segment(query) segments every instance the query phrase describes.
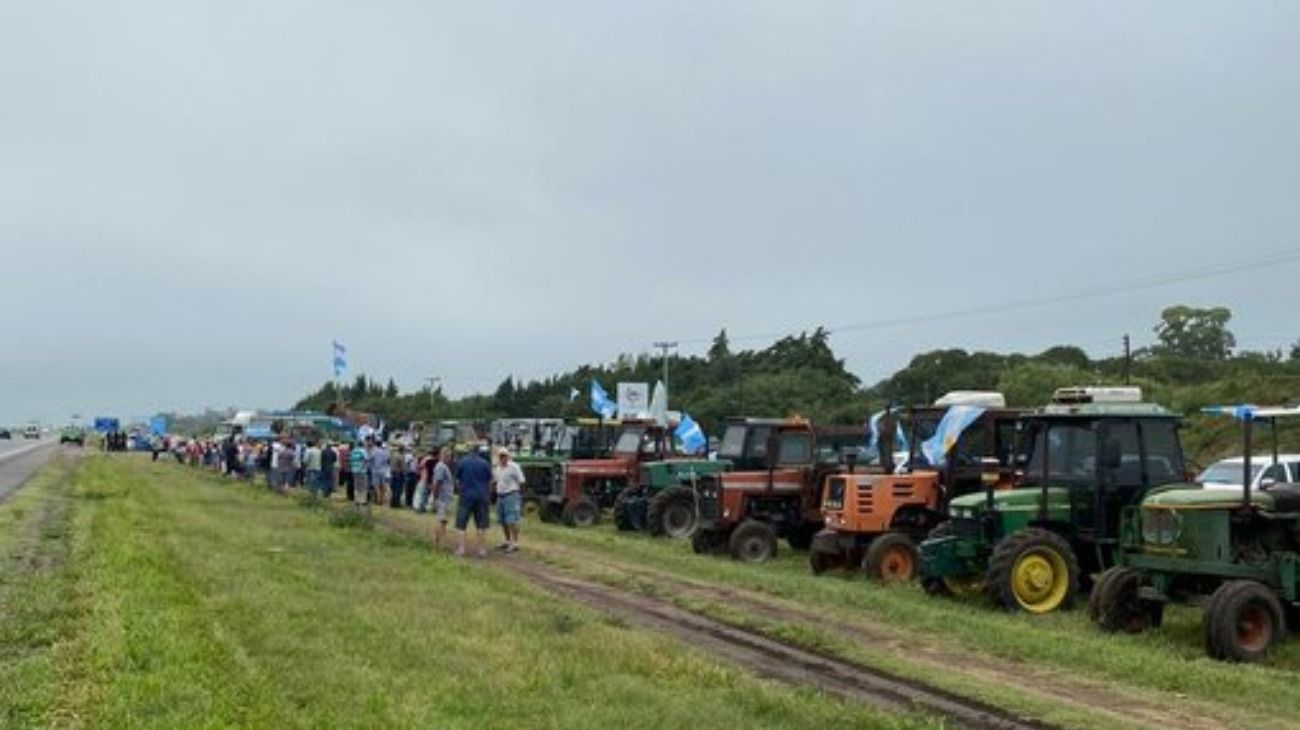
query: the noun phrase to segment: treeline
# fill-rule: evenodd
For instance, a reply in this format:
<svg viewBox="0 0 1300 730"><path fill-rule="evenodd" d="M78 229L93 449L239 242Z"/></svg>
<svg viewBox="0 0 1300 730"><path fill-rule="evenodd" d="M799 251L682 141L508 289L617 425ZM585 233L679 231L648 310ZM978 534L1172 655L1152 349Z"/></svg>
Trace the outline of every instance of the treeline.
<svg viewBox="0 0 1300 730"><path fill-rule="evenodd" d="M1206 405L1233 402L1282 403L1300 400L1300 342L1285 351L1239 351L1228 326L1232 314L1225 308L1199 309L1177 305L1166 309L1154 329L1158 343L1126 357L1091 358L1081 348L1063 344L1031 355L943 349L919 354L905 367L877 384L863 385L834 354L825 329L783 338L764 349L733 351L724 329L704 356L670 356L671 407L688 411L710 431L725 417L734 415L803 416L825 423L857 423L886 404L924 404L951 390L1001 390L1012 405L1029 406L1044 404L1058 386L1131 383L1143 387L1147 398L1189 415ZM440 389L401 393L391 379L383 384L362 375L342 388L342 400L352 410L374 414L391 424L448 419L492 419L502 417L588 417L588 387L593 377L611 391L617 382L654 382L662 377L662 361L659 357L624 355L608 365L590 365L543 380L523 382L508 376L493 393L449 400ZM1193 415L1185 436L1190 452L1203 459L1233 449L1236 431L1233 424ZM341 398L332 383L296 403L295 408L330 411ZM1286 442L1300 446L1300 438L1288 431Z"/></svg>

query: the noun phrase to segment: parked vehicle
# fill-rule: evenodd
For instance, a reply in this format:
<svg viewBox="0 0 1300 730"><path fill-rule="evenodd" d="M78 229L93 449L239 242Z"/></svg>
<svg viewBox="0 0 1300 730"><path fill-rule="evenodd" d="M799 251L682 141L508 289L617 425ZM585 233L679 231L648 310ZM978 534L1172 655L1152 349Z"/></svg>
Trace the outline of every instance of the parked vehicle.
<svg viewBox="0 0 1300 730"><path fill-rule="evenodd" d="M1071 607L1086 577L1112 566L1118 546L1121 509L1138 502L1154 488L1185 481L1183 454L1178 434L1179 416L1157 405L1142 402L1139 388L1072 388L1058 390L1053 403L1022 418L1016 466L1019 473L1016 488L1000 491L990 487L983 493L958 497L950 502L950 520L936 528L920 547L922 583L929 592L963 595L985 591L999 607L1039 614Z"/></svg>
<svg viewBox="0 0 1300 730"><path fill-rule="evenodd" d="M692 537L692 547L697 554L727 552L735 559L747 562L763 562L776 557L779 539L785 539L793 549L807 549L822 524L820 505L823 481L827 475L844 470L844 465L833 457L819 459L818 436L811 423L801 418L772 423L770 430L751 430L741 451L743 468L700 479L697 488L699 526ZM759 469L749 468L756 463L764 465Z"/></svg>
<svg viewBox="0 0 1300 730"><path fill-rule="evenodd" d="M834 568L861 569L868 577L883 581L910 581L916 577L919 563L918 545L935 527L947 519L947 503L955 497L979 491L991 483L997 488L1007 488L1012 484L1014 468L1012 458L1020 410L1007 409L1002 394L990 393L984 398L964 405L982 409L974 420L953 436L942 463L930 464L921 445L934 436L938 426L950 412L950 408L932 406L888 412L881 425L882 440L881 453L891 454L895 419L908 422L910 435L905 461L896 471L891 462L884 465L883 473L852 472L828 476L823 487L822 508L824 527L813 539L809 559L812 572L817 575Z"/></svg>
<svg viewBox="0 0 1300 730"><path fill-rule="evenodd" d="M618 434L619 422L594 419L579 419L562 427L531 441L532 446L515 454L514 458L525 474L525 491L524 500L526 511L544 514L543 505L550 496L557 494L562 487L560 476L561 466L571 459L600 459L609 457Z"/></svg>
<svg viewBox="0 0 1300 730"><path fill-rule="evenodd" d="M35 424L31 424L24 428L24 439L31 440L36 440L41 438L41 430L39 426Z"/></svg>
<svg viewBox="0 0 1300 730"><path fill-rule="evenodd" d="M0 439L8 440L12 440L12 434L9 428L0 427Z"/></svg>
<svg viewBox="0 0 1300 730"><path fill-rule="evenodd" d="M1251 489L1255 491L1268 488L1274 484L1300 482L1300 454L1278 454L1275 459L1272 455L1257 455L1251 458L1250 480ZM1245 457L1235 457L1223 459L1212 464L1199 474L1194 480L1208 489L1217 488L1241 490L1243 485Z"/></svg>
<svg viewBox="0 0 1300 730"><path fill-rule="evenodd" d="M1121 547L1115 565L1099 578L1088 608L1091 619L1104 630L1137 632L1160 626L1165 604L1178 603L1201 606L1205 650L1214 659L1248 662L1261 660L1286 634L1288 621L1300 604L1300 579L1295 568L1300 562L1300 482L1260 482L1260 465L1251 454L1255 424L1268 422L1273 438L1272 456L1264 460L1266 471L1283 464L1277 450L1277 421L1300 417L1300 407L1238 407L1211 409L1234 416L1241 420L1244 457L1237 462L1239 486L1235 490L1183 484L1149 493L1140 505L1124 510Z"/></svg>
<svg viewBox="0 0 1300 730"><path fill-rule="evenodd" d="M60 444L75 444L78 446L85 446L85 430L74 426L70 426L63 429L60 434Z"/></svg>

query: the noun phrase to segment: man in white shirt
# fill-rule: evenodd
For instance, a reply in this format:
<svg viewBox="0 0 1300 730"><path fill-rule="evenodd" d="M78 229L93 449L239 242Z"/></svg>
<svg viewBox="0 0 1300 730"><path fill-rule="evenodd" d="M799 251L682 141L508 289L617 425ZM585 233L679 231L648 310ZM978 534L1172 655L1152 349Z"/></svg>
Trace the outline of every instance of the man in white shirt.
<svg viewBox="0 0 1300 730"><path fill-rule="evenodd" d="M507 552L516 552L518 548L523 495L522 491L525 484L525 478L521 468L512 459L509 451L502 447L498 452L497 465L493 472L493 486L497 499L498 520L502 527L506 541L498 549Z"/></svg>

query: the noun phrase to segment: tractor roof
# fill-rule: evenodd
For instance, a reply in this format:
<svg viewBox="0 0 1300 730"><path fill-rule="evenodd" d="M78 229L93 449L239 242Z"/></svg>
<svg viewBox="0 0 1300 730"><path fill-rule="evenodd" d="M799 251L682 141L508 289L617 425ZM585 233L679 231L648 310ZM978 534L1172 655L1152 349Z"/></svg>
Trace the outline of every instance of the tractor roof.
<svg viewBox="0 0 1300 730"><path fill-rule="evenodd" d="M1103 417L1175 418L1180 415L1154 403L1136 403L1095 402L1091 403L1053 403L1025 414L1027 419L1044 418L1070 418L1089 419Z"/></svg>

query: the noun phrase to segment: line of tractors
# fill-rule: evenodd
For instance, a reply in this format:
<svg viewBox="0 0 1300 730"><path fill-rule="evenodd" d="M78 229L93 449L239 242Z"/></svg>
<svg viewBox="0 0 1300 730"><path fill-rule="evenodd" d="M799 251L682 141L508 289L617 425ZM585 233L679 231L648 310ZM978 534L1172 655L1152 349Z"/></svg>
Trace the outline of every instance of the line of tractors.
<svg viewBox="0 0 1300 730"><path fill-rule="evenodd" d="M1268 424L1276 463L1278 421L1300 416L1300 407L1233 407L1218 410L1242 422L1245 487L1212 489L1192 483L1179 438L1180 415L1143 400L1138 388L1060 388L1048 405L1032 409L1007 408L1000 393L956 392L926 406L887 409L874 430L879 435L868 452L862 427L818 427L803 419L730 418L710 459L676 455L670 431L652 422L582 423L570 452L518 457L530 481L528 500L543 521L590 528L610 513L618 529L689 540L696 554L727 554L736 560L759 563L777 556L780 541L808 554L811 572L856 571L881 582L918 580L927 593L964 599L983 595L1004 610L1043 614L1072 607L1080 595L1088 595L1088 615L1103 630L1135 632L1159 627L1165 604L1182 603L1202 608L1206 653L1229 662L1260 660L1300 616L1300 484L1272 484L1264 490L1251 490L1251 451L1256 424Z"/></svg>

